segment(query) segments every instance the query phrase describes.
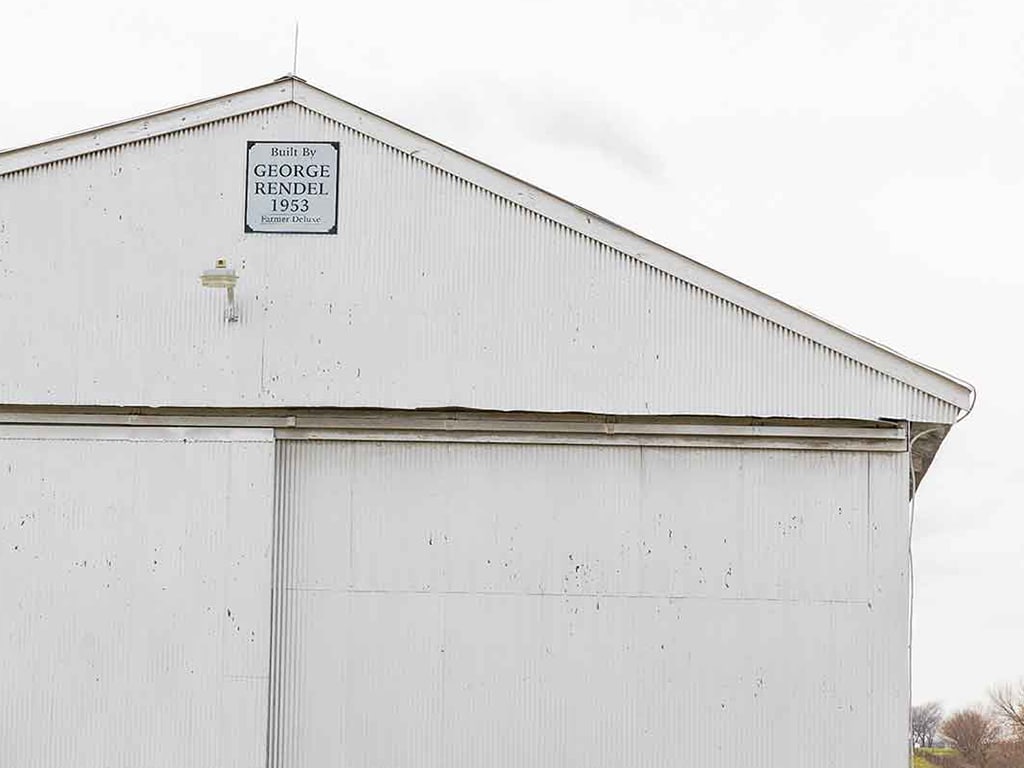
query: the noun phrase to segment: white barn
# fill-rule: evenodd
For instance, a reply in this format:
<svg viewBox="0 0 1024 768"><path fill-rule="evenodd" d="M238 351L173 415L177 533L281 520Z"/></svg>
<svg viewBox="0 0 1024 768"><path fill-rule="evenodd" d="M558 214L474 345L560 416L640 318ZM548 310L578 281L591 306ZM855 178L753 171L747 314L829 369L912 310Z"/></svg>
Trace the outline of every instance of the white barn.
<svg viewBox="0 0 1024 768"><path fill-rule="evenodd" d="M907 764L909 695L909 497L951 425L971 407L969 386L801 311L553 196L291 77L248 90L0 154L0 765L32 768L329 766L466 768L479 766L877 768ZM315 167L301 157L303 145L322 152Z"/></svg>

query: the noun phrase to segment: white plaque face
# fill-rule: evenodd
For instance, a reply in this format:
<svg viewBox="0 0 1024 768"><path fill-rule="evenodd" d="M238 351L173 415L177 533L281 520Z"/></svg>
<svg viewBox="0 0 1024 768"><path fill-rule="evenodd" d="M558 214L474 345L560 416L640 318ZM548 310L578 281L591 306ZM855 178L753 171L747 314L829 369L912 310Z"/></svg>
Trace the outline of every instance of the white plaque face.
<svg viewBox="0 0 1024 768"><path fill-rule="evenodd" d="M245 233L317 234L337 234L339 150L339 142L271 142L249 141L247 147Z"/></svg>

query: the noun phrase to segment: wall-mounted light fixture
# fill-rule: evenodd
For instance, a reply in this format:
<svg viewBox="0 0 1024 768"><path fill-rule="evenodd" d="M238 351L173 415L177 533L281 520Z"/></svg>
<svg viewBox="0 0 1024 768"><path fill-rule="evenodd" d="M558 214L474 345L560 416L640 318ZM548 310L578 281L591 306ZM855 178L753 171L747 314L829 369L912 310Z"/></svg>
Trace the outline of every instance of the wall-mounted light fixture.
<svg viewBox="0 0 1024 768"><path fill-rule="evenodd" d="M216 261L215 268L203 271L201 278L202 286L210 288L226 288L228 305L224 313L225 320L229 322L236 322L239 318L238 311L235 303L234 290L238 280L238 276L234 269L228 268L227 260L222 258Z"/></svg>

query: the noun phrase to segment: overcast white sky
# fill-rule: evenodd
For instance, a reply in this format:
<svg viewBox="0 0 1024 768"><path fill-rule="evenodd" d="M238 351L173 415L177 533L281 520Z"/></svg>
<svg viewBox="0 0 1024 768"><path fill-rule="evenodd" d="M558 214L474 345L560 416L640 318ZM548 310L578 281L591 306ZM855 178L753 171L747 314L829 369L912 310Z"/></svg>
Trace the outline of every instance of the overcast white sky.
<svg viewBox="0 0 1024 768"><path fill-rule="evenodd" d="M914 700L941 699L951 706L982 698L990 685L1024 675L1023 464L1013 435L1024 410L1020 337L1024 296L1021 213L1024 208L1024 4L1013 0L630 0L558 0L491 3L474 0L247 3L36 0L5 5L0 27L0 71L5 72L0 113L0 147L6 148L268 81L291 70L294 19L301 19L298 73L314 84L506 170L774 295L973 383L979 394L976 410L949 437L919 494L914 538L917 584L914 645Z"/></svg>

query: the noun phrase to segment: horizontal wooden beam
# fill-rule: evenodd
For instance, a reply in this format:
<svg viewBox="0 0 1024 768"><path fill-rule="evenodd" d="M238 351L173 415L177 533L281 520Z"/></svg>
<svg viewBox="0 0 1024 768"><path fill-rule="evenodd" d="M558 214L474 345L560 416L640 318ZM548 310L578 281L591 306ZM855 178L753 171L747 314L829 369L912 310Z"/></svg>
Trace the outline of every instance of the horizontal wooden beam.
<svg viewBox="0 0 1024 768"><path fill-rule="evenodd" d="M162 429L172 439L201 439L204 434L238 433L240 439L250 429L280 440L333 440L393 442L444 442L785 449L840 451L907 451L907 432L903 425L889 422L807 421L789 419L763 420L716 417L626 417L579 414L364 410L309 409L290 412L273 409L28 409L0 408L0 439L13 431L37 439L67 439L61 435L77 435L84 439L134 439L150 439Z"/></svg>

